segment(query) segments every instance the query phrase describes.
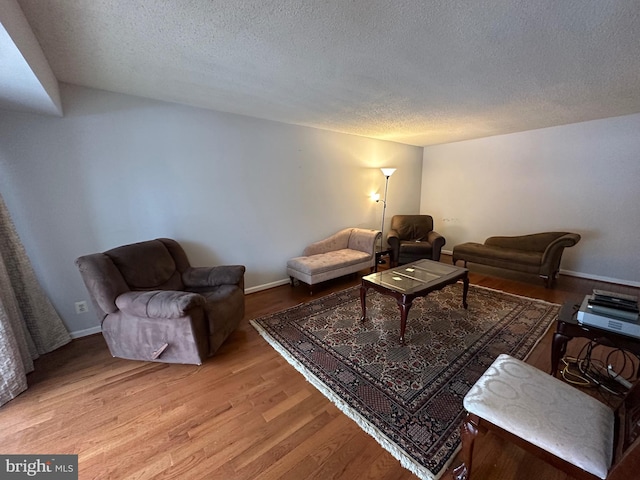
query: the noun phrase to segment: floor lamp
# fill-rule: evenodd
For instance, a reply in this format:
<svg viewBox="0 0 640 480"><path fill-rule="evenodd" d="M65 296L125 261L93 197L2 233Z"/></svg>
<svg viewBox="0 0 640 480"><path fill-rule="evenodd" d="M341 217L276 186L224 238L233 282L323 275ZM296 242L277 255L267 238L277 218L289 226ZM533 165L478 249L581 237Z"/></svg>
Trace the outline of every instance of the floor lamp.
<svg viewBox="0 0 640 480"><path fill-rule="evenodd" d="M396 168L381 168L382 173L384 174L386 178L384 198L382 199L383 205L382 219L381 226L381 231L380 252L384 251L383 243L384 245L384 226L386 207L387 203L386 202L388 186L389 178L396 170ZM386 262L380 258L378 263L383 264ZM381 200L377 200L378 203Z"/></svg>

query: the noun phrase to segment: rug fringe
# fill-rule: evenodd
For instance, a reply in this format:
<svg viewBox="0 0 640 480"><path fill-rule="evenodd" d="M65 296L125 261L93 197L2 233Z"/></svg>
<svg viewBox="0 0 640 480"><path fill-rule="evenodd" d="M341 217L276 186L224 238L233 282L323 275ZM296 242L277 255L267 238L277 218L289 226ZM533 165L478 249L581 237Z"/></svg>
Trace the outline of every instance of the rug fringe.
<svg viewBox="0 0 640 480"><path fill-rule="evenodd" d="M339 397L320 380L307 369L297 360L293 357L254 320L250 320L250 323L267 342L291 365L310 383L317 389L341 411L356 423L363 430L373 438L386 450L395 458L399 461L401 465L423 480L438 480L447 468L444 468L436 475L424 468L414 462L409 455L390 440L379 430L368 422L362 416Z"/></svg>

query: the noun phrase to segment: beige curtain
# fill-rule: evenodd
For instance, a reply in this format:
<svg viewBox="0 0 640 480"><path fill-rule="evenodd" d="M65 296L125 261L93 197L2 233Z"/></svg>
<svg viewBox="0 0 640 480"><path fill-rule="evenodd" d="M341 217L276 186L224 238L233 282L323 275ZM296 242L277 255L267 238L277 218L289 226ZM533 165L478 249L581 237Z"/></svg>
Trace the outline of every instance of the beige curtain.
<svg viewBox="0 0 640 480"><path fill-rule="evenodd" d="M42 354L47 353L69 342L70 338L69 333L39 284L23 246L18 236L3 199L0 194L0 405L4 404L15 397L27 388L26 374L34 369L33 360Z"/></svg>

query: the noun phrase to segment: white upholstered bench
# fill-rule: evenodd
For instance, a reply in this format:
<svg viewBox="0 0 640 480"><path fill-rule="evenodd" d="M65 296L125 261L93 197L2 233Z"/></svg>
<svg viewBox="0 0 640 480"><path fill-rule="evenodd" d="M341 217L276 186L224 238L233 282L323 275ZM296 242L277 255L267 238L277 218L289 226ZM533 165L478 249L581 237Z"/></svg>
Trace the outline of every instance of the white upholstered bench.
<svg viewBox="0 0 640 480"><path fill-rule="evenodd" d="M461 429L464 463L453 470L455 479L468 479L471 472L471 460L474 441L479 429L492 431L510 440L577 479L605 479L614 464L621 460L627 450L639 443L631 430L637 431L638 425L630 425L625 432L624 421L618 420L625 415L619 410L615 411L591 396L532 366L502 353L494 362L464 397L464 406L468 413ZM628 412L637 409L640 390L634 386L620 408Z"/></svg>

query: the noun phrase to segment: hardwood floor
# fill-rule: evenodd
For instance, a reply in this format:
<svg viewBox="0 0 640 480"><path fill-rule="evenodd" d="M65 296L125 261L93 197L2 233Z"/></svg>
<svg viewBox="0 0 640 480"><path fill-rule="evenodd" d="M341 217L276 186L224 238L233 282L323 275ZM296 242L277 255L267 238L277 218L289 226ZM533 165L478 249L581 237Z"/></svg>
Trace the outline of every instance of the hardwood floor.
<svg viewBox="0 0 640 480"><path fill-rule="evenodd" d="M171 365L112 359L100 334L82 338L36 361L36 371L28 376L30 389L0 409L0 452L7 454L78 454L80 479L169 478L194 479L416 479L404 467L314 388L259 336L247 321L359 283L358 276L330 282L311 297L303 284L294 288L286 285L246 296L246 319L219 351L202 366ZM476 442L472 479L538 480L567 479L566 475L489 433ZM638 295L640 289L562 276L553 290L546 289L538 278L472 266L470 280L474 284L557 303L579 301L595 287ZM550 365L550 330L527 361L546 371ZM577 340L570 342L570 350L578 348Z"/></svg>

